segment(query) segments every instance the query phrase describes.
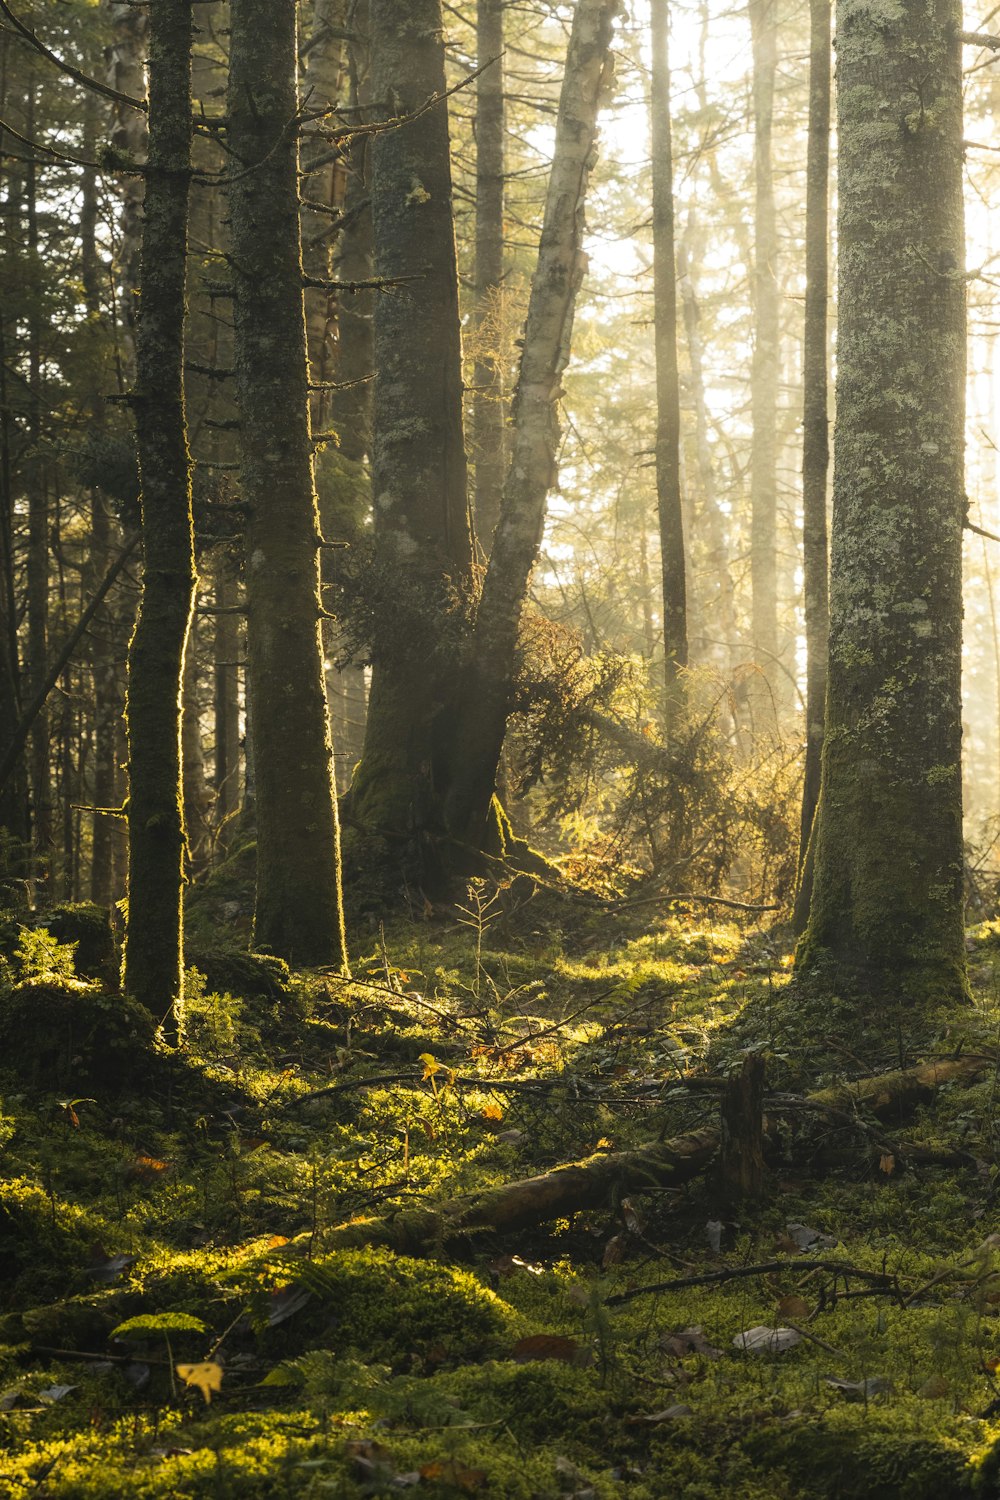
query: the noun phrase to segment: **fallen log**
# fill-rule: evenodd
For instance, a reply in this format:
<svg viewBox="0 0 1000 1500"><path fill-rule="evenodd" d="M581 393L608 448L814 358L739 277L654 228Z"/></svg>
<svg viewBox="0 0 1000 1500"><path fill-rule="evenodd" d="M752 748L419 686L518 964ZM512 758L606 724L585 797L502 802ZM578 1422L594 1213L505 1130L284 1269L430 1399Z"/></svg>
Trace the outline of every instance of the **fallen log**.
<svg viewBox="0 0 1000 1500"><path fill-rule="evenodd" d="M379 1246L413 1256L444 1249L478 1232L511 1233L587 1210L603 1208L631 1193L677 1187L695 1178L712 1163L720 1146L721 1130L713 1126L629 1151L601 1152L526 1179L424 1207L407 1208L381 1218L359 1219L331 1229L324 1236L325 1248ZM880 1118L894 1117L931 1099L938 1086L957 1081L968 1082L996 1065L996 1059L973 1055L952 1059L942 1059L805 1095L809 1105L842 1115L845 1109L866 1109Z"/></svg>

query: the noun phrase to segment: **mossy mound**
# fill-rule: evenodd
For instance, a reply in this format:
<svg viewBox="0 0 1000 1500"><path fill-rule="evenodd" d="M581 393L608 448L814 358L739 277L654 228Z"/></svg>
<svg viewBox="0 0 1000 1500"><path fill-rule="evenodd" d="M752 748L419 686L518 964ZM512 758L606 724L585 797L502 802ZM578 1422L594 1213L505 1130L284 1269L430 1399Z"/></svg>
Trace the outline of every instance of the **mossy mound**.
<svg viewBox="0 0 1000 1500"><path fill-rule="evenodd" d="M783 1471L818 1500L936 1500L973 1494L972 1474L967 1455L953 1442L922 1436L905 1423L894 1428L884 1415L871 1410L869 1425L863 1426L854 1418L837 1412L822 1422L813 1421L768 1428L744 1438L743 1447L765 1472Z"/></svg>
<svg viewBox="0 0 1000 1500"><path fill-rule="evenodd" d="M58 906L44 916L42 924L58 942L75 944L74 965L78 977L97 981L110 989L117 989L119 981L119 963L114 934L108 909L91 902L76 902Z"/></svg>
<svg viewBox="0 0 1000 1500"><path fill-rule="evenodd" d="M149 1012L127 997L110 994L99 986L72 980L19 983L0 995L0 1056L21 1084L46 1091L68 1089L117 1090L136 1081L148 1069L154 1046L155 1024Z"/></svg>
<svg viewBox="0 0 1000 1500"><path fill-rule="evenodd" d="M288 965L283 959L267 954L232 948L195 945L190 945L186 954L187 963L205 976L209 992L251 999L256 998L276 1000L286 997L292 990L292 981Z"/></svg>
<svg viewBox="0 0 1000 1500"><path fill-rule="evenodd" d="M43 1301L83 1290L88 1284L88 1268L94 1257L94 1248L106 1231L104 1223L87 1212L54 1197L26 1178L15 1178L0 1182L0 1309L18 1310L28 1292L32 1301ZM0 1341L7 1336L0 1328Z"/></svg>
<svg viewBox="0 0 1000 1500"><path fill-rule="evenodd" d="M503 1351L517 1335L521 1320L503 1301L467 1271L399 1256L386 1249L345 1250L318 1261L288 1265L288 1280L312 1292L314 1303L279 1327L265 1330L265 1343L279 1353L308 1344L334 1343L339 1350L360 1349L366 1358L397 1366L419 1365L434 1368L462 1359L468 1360ZM321 1328L329 1309L329 1327Z"/></svg>

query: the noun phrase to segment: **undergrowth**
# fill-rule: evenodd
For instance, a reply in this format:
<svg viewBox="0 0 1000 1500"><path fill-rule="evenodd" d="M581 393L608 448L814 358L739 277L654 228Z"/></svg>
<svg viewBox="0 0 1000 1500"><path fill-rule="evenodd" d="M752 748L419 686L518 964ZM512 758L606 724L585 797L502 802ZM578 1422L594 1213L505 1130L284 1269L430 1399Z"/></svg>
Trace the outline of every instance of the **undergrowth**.
<svg viewBox="0 0 1000 1500"><path fill-rule="evenodd" d="M843 999L795 992L784 931L665 913L613 917L543 899L512 904L481 884L458 909L373 935L349 983L332 974L297 975L211 944L202 924L182 1051L172 1056L104 983L78 975L71 945L8 921L2 928L0 1123L0 1495L27 1497L172 1497L454 1495L783 1499L1000 1495L1000 1253L996 1225L1000 1074L987 1063L977 1081L941 1088L932 1108L891 1127L899 1160L869 1119L818 1120L781 1103L823 1084L962 1050L993 1055L1000 1043L1000 925L984 922L969 937L976 1006L961 1016L859 1015ZM712 1174L504 1239L474 1236L417 1260L376 1248L331 1249L337 1227L526 1177L562 1161L677 1135L716 1120L717 1092L692 1085L692 1075L728 1074L750 1050L763 1052L780 1124L761 1200L734 1206ZM907 1157L915 1146L952 1153L942 1165Z"/></svg>

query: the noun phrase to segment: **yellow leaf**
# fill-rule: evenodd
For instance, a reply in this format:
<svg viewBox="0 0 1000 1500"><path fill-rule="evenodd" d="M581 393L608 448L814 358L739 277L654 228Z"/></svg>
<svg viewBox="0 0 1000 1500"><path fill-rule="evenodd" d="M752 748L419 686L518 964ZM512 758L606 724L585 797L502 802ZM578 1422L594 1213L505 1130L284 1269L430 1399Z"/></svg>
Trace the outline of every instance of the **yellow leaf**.
<svg viewBox="0 0 1000 1500"><path fill-rule="evenodd" d="M482 1118L486 1120L498 1121L503 1119L503 1111L501 1107L495 1103L491 1102L484 1105L480 1112Z"/></svg>
<svg viewBox="0 0 1000 1500"><path fill-rule="evenodd" d="M221 1392L223 1371L221 1365L215 1362L204 1362L195 1364L176 1364L176 1372L186 1385L198 1387L203 1394L206 1404L210 1403L212 1392Z"/></svg>

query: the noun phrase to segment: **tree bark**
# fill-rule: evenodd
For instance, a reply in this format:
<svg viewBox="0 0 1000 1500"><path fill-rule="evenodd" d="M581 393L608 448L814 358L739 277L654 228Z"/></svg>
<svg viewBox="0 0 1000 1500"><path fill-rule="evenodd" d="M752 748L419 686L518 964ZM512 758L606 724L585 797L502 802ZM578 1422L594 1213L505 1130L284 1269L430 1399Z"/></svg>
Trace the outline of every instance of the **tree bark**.
<svg viewBox="0 0 1000 1500"><path fill-rule="evenodd" d="M779 371L779 333L778 244L772 156L772 135L777 49L777 0L749 0L753 61L754 170L754 261L752 274L754 331L751 383L752 433L750 467L751 532L752 646L761 675L757 679L760 691L753 693L757 734L767 722L772 723L785 691L778 662L779 652L777 581L777 414Z"/></svg>
<svg viewBox="0 0 1000 1500"><path fill-rule="evenodd" d="M812 866L807 852L820 790L822 748L824 735L829 623L827 509L828 449L828 241L829 147L831 106L831 0L810 0L810 79L806 198L806 281L803 360L803 454L802 458L803 558L807 673L806 696L806 743L795 920L797 931L803 932L808 916Z"/></svg>
<svg viewBox="0 0 1000 1500"><path fill-rule="evenodd" d="M967 995L964 942L961 753L962 536L964 515L964 391L966 348L962 166L961 13L956 0L908 0L890 15L872 0L844 2L838 15L839 309L829 687L811 914L798 954L798 968L880 998L958 1000Z"/></svg>
<svg viewBox="0 0 1000 1500"><path fill-rule="evenodd" d="M669 53L669 0L652 0L652 84L651 107L652 165L652 225L654 289L654 339L656 372L657 418L655 462L661 555L665 685L664 708L664 734L668 745L674 737L684 714L684 671L688 663L687 589L680 467L680 395L677 354L677 301Z"/></svg>
<svg viewBox="0 0 1000 1500"><path fill-rule="evenodd" d="M614 78L610 48L617 0L581 0L574 13L561 94L538 260L532 282L519 377L515 394L512 456L505 483L501 514L477 612L471 664L464 683L453 740L446 817L451 836L476 849L487 846L497 773L516 672L518 630L528 582L541 542L548 494L556 481L556 457L560 433L557 406L562 393L561 378L569 360L575 300L587 266L582 246L587 185L595 157L598 112Z"/></svg>
<svg viewBox="0 0 1000 1500"><path fill-rule="evenodd" d="M504 0L477 0L477 65L485 69L476 80L475 140L476 146L476 197L473 317L476 343L472 405L475 488L474 514L478 543L487 557L499 516L504 477L505 443L505 408L500 310L504 272L505 118L504 77Z"/></svg>
<svg viewBox="0 0 1000 1500"><path fill-rule="evenodd" d="M127 704L130 788L128 807L129 863L125 990L163 1020L168 1037L176 1040L183 989L182 904L185 841L182 800L180 703L185 650L196 584L183 377L188 195L190 182L192 9L188 0L160 0L149 15L149 138L142 234L140 315L136 338L136 382L134 395L145 567L138 620L130 647Z"/></svg>
<svg viewBox="0 0 1000 1500"><path fill-rule="evenodd" d="M231 49L228 100L228 143L234 159L228 188L231 228L236 384L241 424L241 482L246 509L247 681L256 782L257 876L254 943L296 963L347 966L340 883L339 838L320 634L319 525L312 464L299 219L296 71L296 8L294 0L235 0L231 7Z"/></svg>
<svg viewBox="0 0 1000 1500"><path fill-rule="evenodd" d="M350 820L366 835L392 847L395 877L436 880L444 738L452 731L442 718L453 697L459 648L466 633L466 602L471 588L472 550L462 418L461 345L447 109L443 102L375 138L372 145L372 202L376 276L403 281L393 293L377 296L374 311L374 439L372 456L375 538L372 674L364 750L349 793ZM373 100L383 115L415 112L445 88L443 28L440 0L413 0L403 15L393 0L371 0Z"/></svg>

